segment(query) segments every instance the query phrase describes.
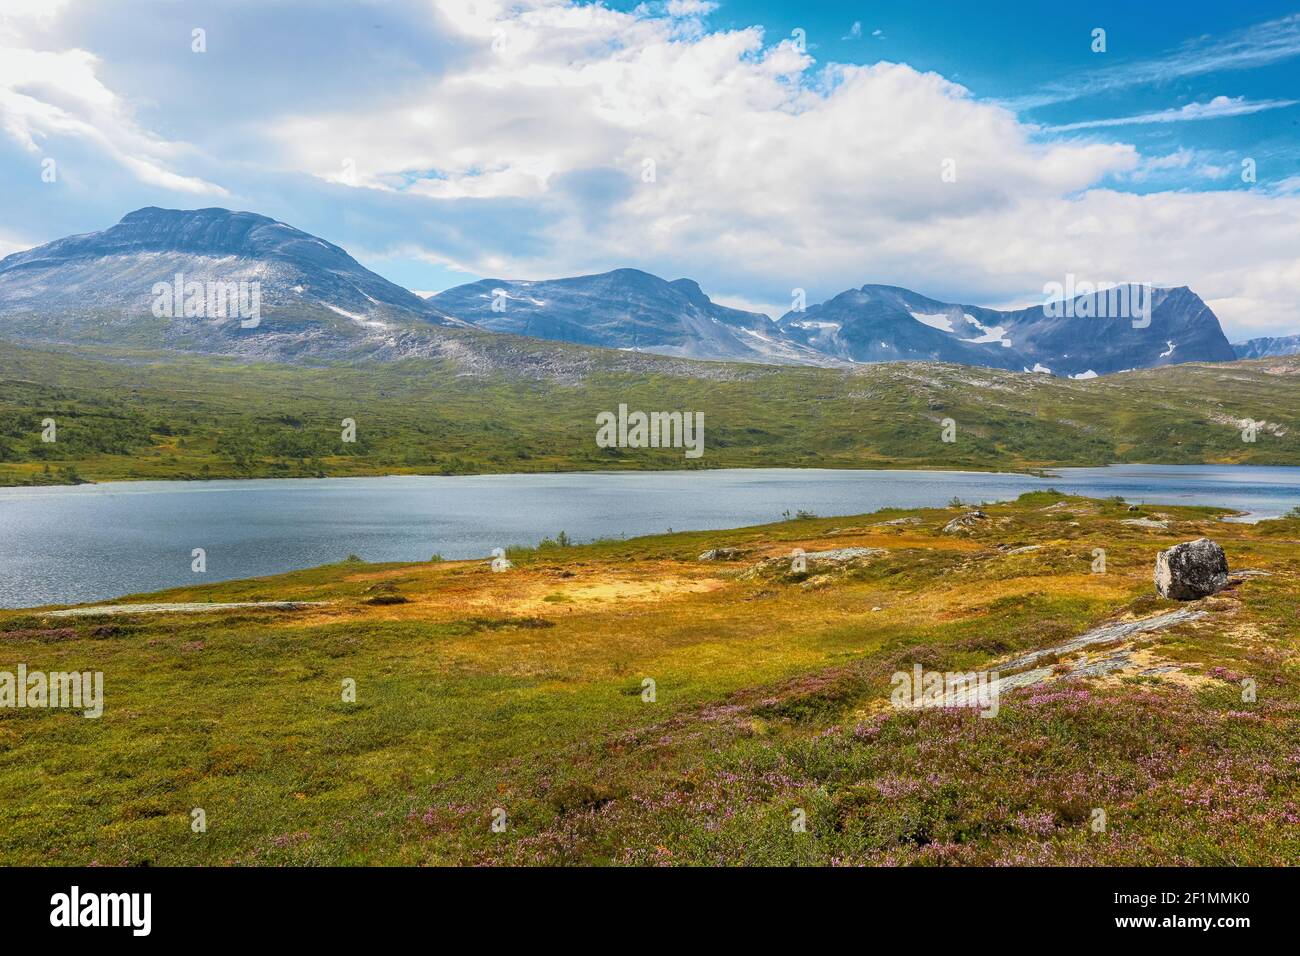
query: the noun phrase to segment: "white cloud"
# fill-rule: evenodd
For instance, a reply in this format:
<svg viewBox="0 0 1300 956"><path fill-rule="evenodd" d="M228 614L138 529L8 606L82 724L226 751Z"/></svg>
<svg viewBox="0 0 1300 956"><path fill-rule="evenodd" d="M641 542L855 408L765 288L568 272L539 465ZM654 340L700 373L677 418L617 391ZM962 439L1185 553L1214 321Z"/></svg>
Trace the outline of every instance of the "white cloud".
<svg viewBox="0 0 1300 956"><path fill-rule="evenodd" d="M59 158L58 141L66 138L90 144L109 159L132 172L140 181L172 192L226 194L222 188L198 178L179 174L169 169L169 161L185 151L183 147L165 141L138 127L124 104L98 77L99 60L86 50L74 49L57 52L28 49L13 44L12 31L16 22L12 16L5 21L6 33L0 33L0 129L27 151Z"/></svg>
<svg viewBox="0 0 1300 956"><path fill-rule="evenodd" d="M1203 75L1219 71L1253 69L1300 56L1300 13L1252 25L1221 37L1204 36L1191 41L1164 55L1143 60L1118 62L1049 84L1033 94L1017 98L1009 104L1021 110L1149 84L1166 83L1183 78Z"/></svg>
<svg viewBox="0 0 1300 956"><path fill-rule="evenodd" d="M1294 302L1271 277L1292 266L1287 231L1300 229L1300 201L1264 191L1133 195L1101 187L1107 176L1143 175L1144 159L1129 143L1043 142L1042 131L936 74L893 63L820 67L788 42L766 47L758 29L684 35L681 21L536 0L521 13L444 3L459 31L484 39L482 54L413 96L358 113L309 116L281 127L275 135L283 162L328 177L343 153L356 156L362 185L438 198L524 201L543 214L538 243L502 246L451 264L473 273L538 276L581 273L627 264L696 277L734 302L783 302L796 285L825 296L868 281L968 289L971 296L1024 297L1067 272L1102 280L1187 284L1218 303L1230 328L1293 327L1297 320ZM1221 98L1185 111L1224 114L1245 104ZM596 170L614 178L605 188L585 193L583 183ZM941 165L955 162L956 182L942 181ZM413 170L438 173L405 185ZM646 160L653 160L653 182L642 181ZM491 38L509 38L493 52Z"/></svg>
<svg viewBox="0 0 1300 956"><path fill-rule="evenodd" d="M34 243L23 241L4 233L0 233L0 259L12 254L32 247Z"/></svg>
<svg viewBox="0 0 1300 956"><path fill-rule="evenodd" d="M757 313L766 315L770 318L777 319L790 310L792 302L788 301L775 303L769 302L757 302L743 296L719 294L706 291L711 300L719 305L743 311Z"/></svg>
<svg viewBox="0 0 1300 956"><path fill-rule="evenodd" d="M342 221L377 220L392 235L366 237L375 254L417 257L474 275L539 278L634 266L670 277L691 276L719 301L780 315L797 286L814 302L866 282L891 283L974 304L1040 300L1042 284L1072 273L1084 280L1189 285L1209 301L1234 337L1300 328L1294 235L1300 234L1300 190L1269 187L1263 162L1260 185L1208 192L1121 193L1106 184L1179 172L1227 181L1238 161L1184 150L1146 157L1130 143L1057 137L937 74L886 61L862 66L817 63L787 39L771 44L758 27L710 32L705 20L713 4L676 0L624 12L555 0L436 0L429 15L457 52L422 77L377 90L360 109L255 103L223 167L248 205L279 200L265 183L305 174L318 189L292 192L303 203L326 196ZM31 61L54 77L45 87L30 84L30 69L0 75L0 112L9 135L33 147L60 134L97 142L117 162L164 188L216 188L191 175L190 148L148 133L104 80L100 62L76 48ZM1231 66L1289 56L1294 18L1181 52L1139 72L1152 76L1193 69L1215 57ZM1194 107L1206 116L1258 105L1222 97ZM356 235L325 235L358 251ZM204 62L218 83L223 60ZM248 167L270 176L238 178ZM956 181L941 176L949 159Z"/></svg>
<svg viewBox="0 0 1300 956"><path fill-rule="evenodd" d="M1047 128L1049 132L1057 133L1082 129L1141 124L1153 124L1201 120L1247 115L1259 112L1293 106L1300 102L1296 100L1276 100L1248 101L1243 97L1218 96L1205 103L1191 103L1182 107L1126 117L1081 121Z"/></svg>

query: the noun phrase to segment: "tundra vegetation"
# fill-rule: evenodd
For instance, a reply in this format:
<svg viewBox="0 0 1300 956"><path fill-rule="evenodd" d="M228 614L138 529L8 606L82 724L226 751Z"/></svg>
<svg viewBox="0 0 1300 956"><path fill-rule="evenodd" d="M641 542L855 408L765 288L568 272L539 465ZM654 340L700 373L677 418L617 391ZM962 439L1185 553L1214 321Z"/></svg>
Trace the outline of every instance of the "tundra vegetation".
<svg viewBox="0 0 1300 956"><path fill-rule="evenodd" d="M154 354L104 346L95 357L65 348L58 352L0 345L0 485L110 480L495 473L579 470L768 467L1021 469L1114 462L1300 464L1300 357L1165 367L1081 381L937 363L899 363L843 369L794 368L698 362L512 339L480 346L474 364L430 359L309 366L248 363L226 358ZM599 447L596 417L622 404L647 411L703 415L706 428L702 458L684 457L681 448ZM42 440L47 418L57 425L57 441ZM943 421L955 422L955 441L943 441ZM355 441L344 441L344 419L355 422ZM1257 423L1250 442L1242 439L1245 420Z"/></svg>
<svg viewBox="0 0 1300 956"><path fill-rule="evenodd" d="M487 560L372 565L353 560L275 577L185 588L147 596L148 602L329 602L292 608L55 617L49 608L0 613L0 666L104 671L104 713L97 721L53 710L0 710L0 862L7 864L1192 864L1293 864L1300 860L1300 688L1295 610L1300 594L1300 519L1225 524L1213 508L1143 507L1037 491L951 527L960 509L894 510L850 518L807 517L733 531L510 549L511 569L495 574ZM890 706L891 674L914 667L947 672L992 670L1031 653L1045 676L1003 695L994 719L965 708L899 710ZM1204 535L1222 544L1233 576L1223 591L1194 603L1159 599L1151 581L1157 551ZM1173 624L1071 651L1053 650L1098 627L1161 615ZM810 558L797 573L783 561L798 548Z"/></svg>

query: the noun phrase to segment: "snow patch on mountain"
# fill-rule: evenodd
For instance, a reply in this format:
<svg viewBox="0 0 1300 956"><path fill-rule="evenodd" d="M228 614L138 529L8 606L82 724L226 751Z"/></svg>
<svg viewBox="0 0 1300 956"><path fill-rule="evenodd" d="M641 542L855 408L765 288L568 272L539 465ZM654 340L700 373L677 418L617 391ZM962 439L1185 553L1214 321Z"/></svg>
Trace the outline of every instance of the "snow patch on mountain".
<svg viewBox="0 0 1300 956"><path fill-rule="evenodd" d="M347 318L359 325L366 328L383 329L387 329L391 328L390 324L378 319L373 319L366 315L352 312L331 304L325 304L327 308L339 315Z"/></svg>
<svg viewBox="0 0 1300 956"><path fill-rule="evenodd" d="M962 341L977 344L985 344L996 343L1008 348L1012 346L1012 340L1006 336L1007 331L1001 324L990 327L985 326L968 313L964 313L964 318L982 333L979 337L961 339Z"/></svg>
<svg viewBox="0 0 1300 956"><path fill-rule="evenodd" d="M942 313L928 314L911 311L911 316L918 322L929 327L945 332L950 333L954 332L950 319L946 313Z"/></svg>

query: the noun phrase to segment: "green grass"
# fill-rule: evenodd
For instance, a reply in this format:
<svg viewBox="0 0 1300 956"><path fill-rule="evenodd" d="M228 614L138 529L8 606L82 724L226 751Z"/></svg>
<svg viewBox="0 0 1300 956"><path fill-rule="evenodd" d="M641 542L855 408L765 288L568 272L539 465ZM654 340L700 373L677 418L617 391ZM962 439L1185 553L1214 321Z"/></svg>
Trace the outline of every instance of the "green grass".
<svg viewBox="0 0 1300 956"><path fill-rule="evenodd" d="M501 363L484 372L439 359L308 367L108 350L93 358L67 349L58 352L0 346L0 485L90 480L338 476L401 473L438 474L721 467L944 467L989 470L1116 462L1300 464L1300 393L1291 367L1264 362L1181 366L1115 375L1083 382L949 365L909 363L860 367L851 371L696 363L614 353L570 348L542 368L524 371ZM624 402L632 409L698 411L705 415L705 454L687 460L679 449L602 449L595 446L595 416ZM1233 421L1246 417L1278 423L1285 433L1262 429L1254 443L1244 443ZM941 441L943 418L957 422L957 441ZM342 442L343 419L356 421L356 443ZM44 420L55 421L57 441L42 442Z"/></svg>
<svg viewBox="0 0 1300 956"><path fill-rule="evenodd" d="M1300 705L1294 608L1300 593L1300 522L1290 518L1252 526L1217 522L1213 508L1173 508L1170 532L1125 527L1126 505L1041 492L986 509L992 521L965 537L940 533L955 510L889 511L857 518L802 518L770 526L514 551L512 571L494 574L485 561L371 565L356 560L270 578L188 587L149 597L161 601L331 600L327 609L60 619L38 610L0 612L0 669L103 670L106 702L102 719L49 710L0 710L0 862L7 864L826 863L1293 864L1300 860ZM1111 682L1064 681L1007 695L993 720L958 711L889 709L890 674L918 662L932 670L966 669L1058 643L1104 621L1173 608L1150 591L1155 550L1206 533L1223 543L1231 565L1270 571L1199 604L1208 617L1141 640L1141 647L1180 668L1180 675L1125 675ZM888 553L842 575L745 575L762 556L862 544ZM698 553L720 545L748 551L740 562L698 562ZM1092 548L1108 549L1107 574L1089 574ZM1258 681L1258 700L1241 700L1241 676ZM916 527L879 524L905 513L922 518ZM207 833L191 831L193 809L206 811ZM343 680L356 681L356 703L342 700ZM375 594L403 596L403 604L369 604ZM1089 826L1098 807L1109 821L1103 833ZM490 827L497 807L508 815L503 833ZM790 829L795 809L807 816L806 832ZM655 681L655 701L642 699L645 679Z"/></svg>

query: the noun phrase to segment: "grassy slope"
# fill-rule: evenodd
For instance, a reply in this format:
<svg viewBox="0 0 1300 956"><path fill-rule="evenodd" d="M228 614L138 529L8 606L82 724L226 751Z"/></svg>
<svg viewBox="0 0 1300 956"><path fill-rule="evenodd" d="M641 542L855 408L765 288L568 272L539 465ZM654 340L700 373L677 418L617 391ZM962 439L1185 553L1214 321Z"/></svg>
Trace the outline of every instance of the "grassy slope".
<svg viewBox="0 0 1300 956"><path fill-rule="evenodd" d="M107 706L100 721L48 710L0 711L0 863L38 863L809 862L1295 863L1300 860L1300 701L1294 609L1300 594L1300 520L1223 525L1209 509L1169 508L1170 531L1134 528L1123 505L1037 493L987 510L993 520L966 538L940 533L955 510L918 510L919 526L880 525L901 512L520 552L514 569L495 575L484 561L376 566L352 562L270 578L174 590L160 600L320 599L335 602L322 610L62 620L31 612L0 612L0 668L104 670ZM1174 607L1152 595L1150 572L1156 549L1204 532L1225 544L1231 566L1271 570L1198 604L1209 616L1138 642L1148 664L1166 662L1180 671L1013 692L989 721L963 711L891 711L888 675L915 662L940 670L978 668L1007 654L1051 646L1105 621ZM889 552L843 578L741 577L763 555L856 544ZM698 552L722 544L750 549L740 564L697 562ZM1108 549L1106 574L1090 574L1093 547ZM1241 702L1240 676L1258 681L1258 701ZM207 811L208 832L190 832L193 807ZM357 681L357 703L340 700L343 679ZM505 833L490 830L493 808L508 812ZM1106 810L1107 832L1090 830L1093 808ZM794 808L808 813L807 833L789 827ZM657 681L657 701L640 698L645 677ZM367 604L378 594L399 594L407 603Z"/></svg>
<svg viewBox="0 0 1300 956"><path fill-rule="evenodd" d="M877 365L849 371L695 363L549 345L505 356L474 353L473 361L423 360L317 368L242 364L225 359L117 353L112 362L64 351L41 351L0 344L0 484L89 479L228 477L544 471L586 469L774 466L1019 468L1116 462L1300 464L1300 362L1290 359L1223 365L1190 365L1115 375L1084 382L938 364ZM634 409L704 411L706 455L693 463L677 451L596 448L595 417L622 402ZM1262 429L1255 444L1244 443L1234 422L1245 417L1282 424L1285 434ZM959 426L955 444L942 443L940 421L951 416ZM49 416L58 424L58 442L41 442L41 421ZM342 444L340 421L356 419L358 443Z"/></svg>

